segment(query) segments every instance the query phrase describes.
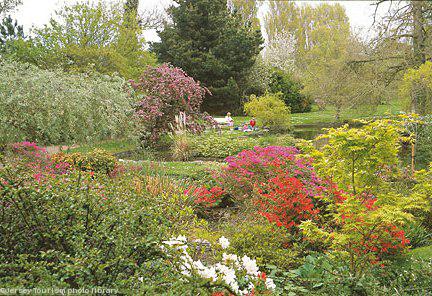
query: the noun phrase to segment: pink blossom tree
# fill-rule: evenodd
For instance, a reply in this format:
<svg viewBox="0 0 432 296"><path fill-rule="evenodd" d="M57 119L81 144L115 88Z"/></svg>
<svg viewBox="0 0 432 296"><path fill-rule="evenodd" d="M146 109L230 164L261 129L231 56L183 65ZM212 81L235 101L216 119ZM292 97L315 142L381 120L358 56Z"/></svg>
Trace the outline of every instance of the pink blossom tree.
<svg viewBox="0 0 432 296"><path fill-rule="evenodd" d="M161 134L168 131L171 124L175 123L175 116L182 112L186 113L186 126L189 131L196 133L202 131L203 127L199 120L207 118L200 111L200 106L205 95L210 92L191 77L186 74L182 69L165 64L155 67L149 66L138 81L130 81L135 94L138 99L135 110L135 115L142 130L142 139L145 145L150 145L158 140Z"/></svg>

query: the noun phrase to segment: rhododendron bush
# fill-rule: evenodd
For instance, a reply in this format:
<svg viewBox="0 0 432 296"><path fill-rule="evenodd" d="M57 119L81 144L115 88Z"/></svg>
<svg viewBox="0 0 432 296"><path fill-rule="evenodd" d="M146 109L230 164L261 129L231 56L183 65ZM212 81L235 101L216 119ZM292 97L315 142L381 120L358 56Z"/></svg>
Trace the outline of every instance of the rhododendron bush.
<svg viewBox="0 0 432 296"><path fill-rule="evenodd" d="M293 147L270 146L265 148L257 147L251 150L245 150L236 155L226 158L227 166L223 167L221 171L214 174L216 180L224 191L233 201L253 209L271 222L291 230L303 220L318 218L317 214L321 212L325 213L327 204L332 203L340 197L340 193L335 185L317 177L310 159L303 157L297 148ZM217 197L213 196L209 200L217 200Z"/></svg>
<svg viewBox="0 0 432 296"><path fill-rule="evenodd" d="M189 131L196 133L203 130L203 125L198 121L210 118L200 113L200 106L204 97L209 91L189 76L181 69L176 67L172 67L167 64L162 64L161 66L155 67L148 67L138 81L130 81L135 95L138 100L136 104L135 117L141 126L142 138L146 145L154 144L154 141L159 139L161 133L166 132L170 130L170 124L174 124L175 118L180 112L184 112L186 116L186 126Z"/></svg>
<svg viewBox="0 0 432 296"><path fill-rule="evenodd" d="M234 156L226 157L227 166L219 173L215 176L216 180L221 183L223 188L231 194L233 199L240 202L249 198L251 193L256 186L280 175L288 175L299 180L303 185L310 195L315 195L322 185L322 181L317 177L309 160L301 156L300 151L294 147L269 146L264 148L259 147L249 150L245 150Z"/></svg>
<svg viewBox="0 0 432 296"><path fill-rule="evenodd" d="M299 234L300 229L305 239L323 249L352 252L353 258L361 258L361 262L378 262L387 256L399 253L405 249L409 243L400 227L411 216L401 203L391 203L392 197L382 198L383 202L377 202L377 196L365 194L353 195L338 188L336 184L318 177L312 165L312 160L307 158L294 147L256 147L252 150L247 150L226 159L227 165L213 175L220 186L209 189L199 188L189 192L198 204L208 207L219 203L222 197L227 195L250 215L259 214L271 223L284 228L292 234Z"/></svg>

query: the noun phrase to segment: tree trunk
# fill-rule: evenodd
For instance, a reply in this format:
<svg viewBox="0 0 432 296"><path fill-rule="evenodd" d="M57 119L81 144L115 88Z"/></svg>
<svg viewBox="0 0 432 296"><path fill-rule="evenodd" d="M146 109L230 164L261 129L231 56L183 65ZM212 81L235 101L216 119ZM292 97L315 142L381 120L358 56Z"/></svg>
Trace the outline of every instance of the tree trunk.
<svg viewBox="0 0 432 296"><path fill-rule="evenodd" d="M425 29L425 21L423 13L424 5L423 1L416 1L412 0L411 3L412 7L413 27L413 50L414 60L415 66L419 66L426 62L425 47L426 38Z"/></svg>

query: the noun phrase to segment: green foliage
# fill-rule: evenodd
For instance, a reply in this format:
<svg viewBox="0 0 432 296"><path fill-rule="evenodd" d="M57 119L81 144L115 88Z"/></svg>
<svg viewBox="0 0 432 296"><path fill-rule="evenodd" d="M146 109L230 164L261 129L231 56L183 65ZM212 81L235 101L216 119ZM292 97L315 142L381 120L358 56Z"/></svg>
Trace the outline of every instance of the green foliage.
<svg viewBox="0 0 432 296"><path fill-rule="evenodd" d="M397 261L393 264L384 268L378 266L373 268L367 273L359 277L353 277L344 263L339 260L330 256L323 255L307 256L306 261L304 265L293 271L297 276L296 280L301 281L305 287L309 289L308 295L374 295L381 296L397 293L401 295L423 295L425 290L432 286L431 277L431 266L432 262L428 260L413 260L409 257L401 261L405 263L403 265Z"/></svg>
<svg viewBox="0 0 432 296"><path fill-rule="evenodd" d="M265 268L269 265L273 265L286 270L295 266L302 260L299 258L300 248L292 245L292 238L283 230L268 223L259 223L248 221L243 221L240 223L227 227L222 231L230 237L231 247L235 249L238 254L251 256L257 258L257 264Z"/></svg>
<svg viewBox="0 0 432 296"><path fill-rule="evenodd" d="M126 167L122 173L113 179L102 173L91 173L79 171L70 171L51 175L47 178L36 178L32 166L13 157L5 159L0 170L0 195L3 201L1 205L2 216L0 230L1 250L0 248L1 270L0 283L2 287L51 288L109 288L129 294L164 293L159 284L168 285L175 295L182 295L192 287L181 284L181 276L166 259L166 254L160 248L162 241L187 229L199 225L191 207L191 200L182 193L183 189L170 179L142 174L138 167ZM103 158L102 152L92 154L94 160Z"/></svg>
<svg viewBox="0 0 432 296"><path fill-rule="evenodd" d="M95 149L92 151L84 154L77 152L69 154L64 154L62 153L54 155L53 158L55 161L60 162L67 163L76 168L83 171L103 172L108 174L113 171L117 163L116 158L110 154L106 151L101 149Z"/></svg>
<svg viewBox="0 0 432 296"><path fill-rule="evenodd" d="M386 178L391 178L397 173L398 157L398 153L401 145L403 128L397 121L387 120L378 120L366 124L358 128L349 128L347 124L339 128L330 128L327 133L319 138L327 139L327 144L313 155L316 160L316 165L322 175L330 178L345 189L355 193L366 191L371 191L377 193L378 188L383 184Z"/></svg>
<svg viewBox="0 0 432 296"><path fill-rule="evenodd" d="M165 218L150 207L147 200L138 196L133 187L123 181L111 183L91 179L87 176L75 175L57 179L49 183L23 187L18 184L22 181L17 171L12 172L2 171L1 178L8 183L1 186L1 197L13 206L2 206L3 215L1 231L2 249L0 254L3 264L2 286L48 287L52 286L69 287L110 287L116 289L128 289L137 288L139 275L147 277L152 268L147 264L162 257L156 242L166 231L168 224ZM104 187L102 191L97 188Z"/></svg>
<svg viewBox="0 0 432 296"><path fill-rule="evenodd" d="M408 239L410 240L410 244L412 248L416 248L424 246L427 246L432 244L432 235L428 229L420 224L419 222L413 222L409 223L403 227L404 230Z"/></svg>
<svg viewBox="0 0 432 296"><path fill-rule="evenodd" d="M0 15L10 11L14 9L17 6L21 4L22 4L22 0L0 0Z"/></svg>
<svg viewBox="0 0 432 296"><path fill-rule="evenodd" d="M281 96L286 105L289 107L292 113L300 113L307 112L311 111L312 105L312 101L306 96L301 92L302 86L299 82L295 81L291 76L281 70L275 69L274 70L271 75L270 80L270 86L269 90L273 93L281 93Z"/></svg>
<svg viewBox="0 0 432 296"><path fill-rule="evenodd" d="M152 49L157 55L160 62L168 62L186 71L190 76L204 84L214 96L206 96L203 106L205 111L215 114L221 114L239 109L240 101L244 87L244 79L249 69L253 66L255 59L259 52L263 41L259 30L253 30L234 14L229 13L226 0L188 0L184 1L176 0L174 5L167 10L172 22L166 22L163 30L159 34L161 42L152 44Z"/></svg>
<svg viewBox="0 0 432 296"><path fill-rule="evenodd" d="M76 72L86 72L94 70L104 74L118 74L125 78L137 78L148 64L155 64L155 58L142 47L143 41L136 37L141 34L138 24L132 25L128 18L124 18L122 6L119 2L109 5L99 2L97 4L87 1L69 6L65 6L60 10L56 14L44 28L35 30L33 38L26 40L22 39L12 43L9 47L9 55L18 60L35 64L43 68L56 68L60 67L67 71Z"/></svg>
<svg viewBox="0 0 432 296"><path fill-rule="evenodd" d="M84 142L104 139L118 135L127 136L132 127L127 117L131 109L131 101L124 89L124 80L117 77L111 77L96 75L76 75L66 74L58 70L52 71L38 69L36 66L3 60L0 64L0 103L2 107L0 111L0 142L5 143L25 140L37 142L43 144L54 144Z"/></svg>
<svg viewBox="0 0 432 296"><path fill-rule="evenodd" d="M245 113L251 116L255 117L260 121L262 125L274 131L285 131L289 129L290 125L290 109L286 106L284 102L281 98L281 94L270 94L268 93L260 97L251 96L250 100L244 104L244 109Z"/></svg>
<svg viewBox="0 0 432 296"><path fill-rule="evenodd" d="M194 137L193 142L193 152L195 156L200 157L220 158L224 158L228 156L234 155L242 151L242 150L251 149L255 146L259 145L258 139L245 136L234 133L224 133L220 135L216 133L206 133L200 136Z"/></svg>
<svg viewBox="0 0 432 296"><path fill-rule="evenodd" d="M7 42L11 40L14 40L20 38L24 38L24 34L23 27L19 25L17 21L13 21L10 15L7 17L3 18L1 23L0 24L0 52L1 52L6 50Z"/></svg>
<svg viewBox="0 0 432 296"><path fill-rule="evenodd" d="M400 86L400 94L401 98L408 101L409 108L411 112L418 113L422 115L426 115L432 111L432 62L428 61L416 69L408 69L405 74L402 82Z"/></svg>

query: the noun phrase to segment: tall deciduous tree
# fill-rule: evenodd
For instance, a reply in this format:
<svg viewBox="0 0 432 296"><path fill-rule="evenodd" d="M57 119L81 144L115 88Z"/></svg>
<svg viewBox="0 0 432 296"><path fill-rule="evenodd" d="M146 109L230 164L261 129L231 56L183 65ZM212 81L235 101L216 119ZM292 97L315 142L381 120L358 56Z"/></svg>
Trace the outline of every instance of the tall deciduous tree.
<svg viewBox="0 0 432 296"><path fill-rule="evenodd" d="M143 48L143 41L139 37L141 33L135 12L125 11L123 5L118 2L111 5L101 2L94 5L91 1L87 1L64 7L58 11L44 28L35 30L33 39L16 42L12 55L19 60L33 63L43 68L62 67L65 71L84 72L92 70L108 74L117 73L126 78L137 78L148 65L155 63L155 58Z"/></svg>
<svg viewBox="0 0 432 296"><path fill-rule="evenodd" d="M167 10L172 21L166 23L163 30L159 34L161 42L152 44L152 49L157 55L160 61L170 63L185 70L190 75L201 82L210 89L213 95L205 98L203 108L207 111L215 113L221 113L229 110L233 111L239 109L246 75L249 70L254 64L255 58L261 49L262 39L260 31L251 29L244 25L242 21L228 10L227 0L176 0L174 5Z"/></svg>
<svg viewBox="0 0 432 296"><path fill-rule="evenodd" d="M0 26L0 52L5 50L6 44L8 41L13 40L20 38L24 38L24 34L23 27L19 25L17 21L12 20L11 16L8 16L1 21Z"/></svg>
<svg viewBox="0 0 432 296"><path fill-rule="evenodd" d="M0 0L0 15L8 12L12 10L17 6L20 4L22 4L22 0Z"/></svg>
<svg viewBox="0 0 432 296"><path fill-rule="evenodd" d="M252 0L229 0L228 3L229 7L231 8L233 12L239 14L246 25L251 25L253 29L260 29L260 22L258 16L258 11L260 3L256 1Z"/></svg>
<svg viewBox="0 0 432 296"><path fill-rule="evenodd" d="M412 0L410 1L399 1L390 6L385 16L377 24L379 34L376 42L380 42L393 43L397 46L394 51L388 52L380 57L384 62L390 60L394 61L393 65L387 69L389 79L396 76L395 74L405 71L409 67L418 67L424 63L432 57L432 1L416 1ZM415 92L410 97L412 101L410 105L412 112L421 113L426 113L421 108L424 104L422 102L426 99L420 90ZM384 1L377 1L377 10ZM368 62L376 60L376 57L371 57Z"/></svg>

